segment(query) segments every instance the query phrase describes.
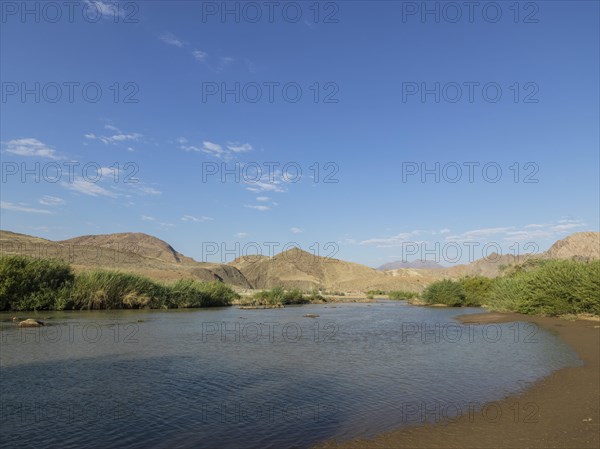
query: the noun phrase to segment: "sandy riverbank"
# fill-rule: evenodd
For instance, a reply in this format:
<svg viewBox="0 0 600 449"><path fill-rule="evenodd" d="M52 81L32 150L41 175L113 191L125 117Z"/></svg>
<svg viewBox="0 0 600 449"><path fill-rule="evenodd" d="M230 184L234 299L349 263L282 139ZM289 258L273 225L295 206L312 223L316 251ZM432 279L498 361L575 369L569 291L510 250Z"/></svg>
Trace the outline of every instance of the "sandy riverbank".
<svg viewBox="0 0 600 449"><path fill-rule="evenodd" d="M453 422L444 422L433 425L414 426L380 435L372 440L358 440L342 443L328 442L318 447L325 449L336 448L358 449L369 448L478 448L560 448L579 449L600 447L600 322L591 320L568 321L563 319L540 317L508 313L486 313L456 317L464 324L478 324L523 321L535 323L552 332L556 332L579 356L584 366L564 368L541 380L520 394L508 397L494 404L494 409L504 412L497 420L480 413L466 414ZM520 412L516 420L515 409Z"/></svg>

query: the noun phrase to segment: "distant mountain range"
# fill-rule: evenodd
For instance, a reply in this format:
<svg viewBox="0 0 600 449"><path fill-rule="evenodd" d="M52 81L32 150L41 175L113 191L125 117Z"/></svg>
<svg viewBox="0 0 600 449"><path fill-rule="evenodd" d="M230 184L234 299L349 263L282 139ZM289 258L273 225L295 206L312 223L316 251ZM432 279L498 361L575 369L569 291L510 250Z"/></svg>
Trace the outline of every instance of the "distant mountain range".
<svg viewBox="0 0 600 449"><path fill-rule="evenodd" d="M360 264L322 257L294 248L271 257L263 256L243 256L227 264L199 262L178 252L169 244L155 237L141 233L126 233L82 236L62 241L53 241L8 231L0 231L0 255L21 254L36 257L56 257L71 263L75 270L87 270L95 268L116 269L145 275L155 279L168 281L183 278L194 278L202 281L217 280L242 289L259 289L280 286L307 290L314 288L342 291L365 291L371 289L391 290L395 289L420 290L433 281L443 278L456 278L466 275L498 276L503 266L514 265L529 257L553 259L600 259L600 232L584 232L576 233L556 242L548 251L533 255L521 256L505 255L477 260L469 264L445 267L431 261L393 262L375 269Z"/></svg>

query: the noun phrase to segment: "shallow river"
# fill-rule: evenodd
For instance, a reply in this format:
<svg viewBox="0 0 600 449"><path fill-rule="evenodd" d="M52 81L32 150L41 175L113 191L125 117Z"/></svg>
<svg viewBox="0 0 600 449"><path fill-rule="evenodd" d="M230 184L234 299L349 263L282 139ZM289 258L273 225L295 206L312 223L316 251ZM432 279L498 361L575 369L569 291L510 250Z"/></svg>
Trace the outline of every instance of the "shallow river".
<svg viewBox="0 0 600 449"><path fill-rule="evenodd" d="M240 310L235 307L203 310L160 311L45 312L18 316L40 318L48 324L42 328L18 329L9 321L13 314L0 314L2 325L0 348L1 447L178 448L306 448L322 440L366 437L405 425L451 418L460 413L485 413L492 421L498 413L513 413L521 421L536 413L535 404L515 404L515 408L503 410L483 403L499 400L562 367L581 364L575 353L551 333L526 322L479 326L458 325L451 317L480 309L421 308L388 301L368 304L311 305L268 310ZM304 314L319 314L314 319Z"/></svg>

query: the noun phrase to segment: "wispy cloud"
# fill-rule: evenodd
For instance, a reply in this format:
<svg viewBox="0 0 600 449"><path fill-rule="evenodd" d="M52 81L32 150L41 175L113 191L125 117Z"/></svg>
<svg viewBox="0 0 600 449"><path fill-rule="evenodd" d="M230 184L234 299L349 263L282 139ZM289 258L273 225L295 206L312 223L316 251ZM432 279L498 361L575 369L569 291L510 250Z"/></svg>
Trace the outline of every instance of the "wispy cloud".
<svg viewBox="0 0 600 449"><path fill-rule="evenodd" d="M194 50L192 51L192 55L196 61L205 62L208 56L209 55L205 52L200 50Z"/></svg>
<svg viewBox="0 0 600 449"><path fill-rule="evenodd" d="M6 152L9 153L27 157L36 157L47 158L56 160L62 158L57 155L55 150L51 148L42 142L34 138L25 138L21 139L17 139L11 140L6 143Z"/></svg>
<svg viewBox="0 0 600 449"><path fill-rule="evenodd" d="M70 182L62 182L61 185L69 189L85 195L96 197L100 197L101 196L106 197L115 198L119 196L119 194L106 189L96 183L91 182L82 178L78 178Z"/></svg>
<svg viewBox="0 0 600 449"><path fill-rule="evenodd" d="M193 216L189 215L184 215L181 219L182 221L197 222L201 222L212 221L213 219L214 218L204 216L198 217Z"/></svg>
<svg viewBox="0 0 600 449"><path fill-rule="evenodd" d="M0 201L0 209L4 210L8 210L29 213L46 214L50 214L51 212L47 210L43 209L37 209L29 207L25 205L15 204L10 202Z"/></svg>
<svg viewBox="0 0 600 449"><path fill-rule="evenodd" d="M303 232L304 231L300 228L296 227L292 227L291 229L290 227L290 231L295 234L298 234Z"/></svg>
<svg viewBox="0 0 600 449"><path fill-rule="evenodd" d="M234 233L234 237L238 238L239 239L243 239L249 236L249 234L245 232L239 232L235 234Z"/></svg>
<svg viewBox="0 0 600 449"><path fill-rule="evenodd" d="M85 0L85 4L96 9L103 19L108 20L114 20L115 17L124 17L125 13L125 9L121 7L115 2L105 2L101 0ZM90 10L88 14L95 15L96 13Z"/></svg>
<svg viewBox="0 0 600 449"><path fill-rule="evenodd" d="M249 152L253 150L253 146L248 143L228 142L225 146L205 139L200 145L196 145L190 144L187 138L183 137L180 137L175 140L180 145L180 149L187 152L201 152L219 158L227 160L233 157L233 155L241 153Z"/></svg>
<svg viewBox="0 0 600 449"><path fill-rule="evenodd" d="M243 207L254 209L262 212L263 211L267 211L271 209L271 207L270 206L260 205L246 205Z"/></svg>
<svg viewBox="0 0 600 449"><path fill-rule="evenodd" d="M59 197L47 195L44 195L39 201L40 204L48 206L58 206L63 205L67 202L65 200Z"/></svg>
<svg viewBox="0 0 600 449"><path fill-rule="evenodd" d="M187 43L181 40L171 33L169 32L165 32L167 33L163 33L160 37L160 40L169 45L172 45L181 48L188 44Z"/></svg>
<svg viewBox="0 0 600 449"><path fill-rule="evenodd" d="M156 218L151 216L143 215L141 215L142 222L143 221L156 221Z"/></svg>

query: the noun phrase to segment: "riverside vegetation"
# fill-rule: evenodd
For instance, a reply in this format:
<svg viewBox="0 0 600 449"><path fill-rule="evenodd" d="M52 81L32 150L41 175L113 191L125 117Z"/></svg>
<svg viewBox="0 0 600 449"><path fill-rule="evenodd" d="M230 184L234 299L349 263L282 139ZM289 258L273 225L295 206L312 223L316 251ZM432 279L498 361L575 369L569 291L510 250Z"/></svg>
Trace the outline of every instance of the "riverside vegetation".
<svg viewBox="0 0 600 449"><path fill-rule="evenodd" d="M502 275L493 279L480 276L468 276L458 280L446 279L432 283L421 293L421 300L426 304L444 304L450 306L481 306L497 311L554 316L577 314L585 314L600 315L600 261L596 260L588 262L572 260L548 260L532 259L523 264L505 268Z"/></svg>
<svg viewBox="0 0 600 449"><path fill-rule="evenodd" d="M230 287L218 281L204 282L189 279L181 280L171 283L162 283L137 275L115 271L96 270L79 273L74 273L69 265L59 260L47 259L37 259L20 256L0 256L0 310L78 310L101 309L180 308L223 306L229 305L240 296Z"/></svg>
<svg viewBox="0 0 600 449"><path fill-rule="evenodd" d="M317 289L307 294L298 289L286 290L282 287L260 291L251 296L241 297L229 286L219 281L201 282L188 278L169 283L158 282L138 275L116 271L96 270L75 273L67 263L53 259L39 259L20 256L2 256L0 260L0 310L76 310L99 309L184 308L228 306L235 302L245 306L277 306L323 302L327 301ZM492 310L554 316L576 314L600 315L600 260L589 261L532 259L522 264L506 267L500 277L467 276L457 280L445 279L431 283L421 294L413 291L396 290L392 291L372 290L367 292L367 299L377 295L386 295L391 299L426 305L439 304L450 306L483 306Z"/></svg>

